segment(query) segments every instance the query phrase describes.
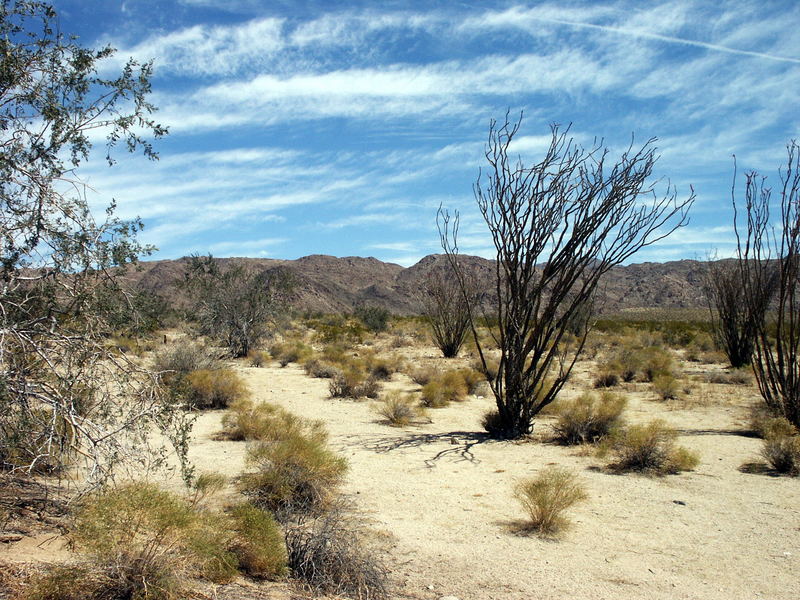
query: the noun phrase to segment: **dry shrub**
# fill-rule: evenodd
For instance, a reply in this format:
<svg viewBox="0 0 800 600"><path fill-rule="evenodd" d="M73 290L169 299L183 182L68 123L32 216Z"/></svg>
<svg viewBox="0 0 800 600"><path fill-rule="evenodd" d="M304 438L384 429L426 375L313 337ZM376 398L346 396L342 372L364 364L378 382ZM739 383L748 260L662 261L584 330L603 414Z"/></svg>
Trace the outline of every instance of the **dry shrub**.
<svg viewBox="0 0 800 600"><path fill-rule="evenodd" d="M680 446L674 445L677 434L675 430L667 426L665 422L657 419L645 425L635 425L619 430L609 437L610 441L609 447L617 459L609 465L610 469L622 472L629 471L638 471L658 475L672 474L684 471L693 470L699 462L697 455Z"/></svg>
<svg viewBox="0 0 800 600"><path fill-rule="evenodd" d="M798 435L798 431L793 424L784 417L775 415L766 405L761 403L751 407L749 423L751 430L759 437L765 439L787 437Z"/></svg>
<svg viewBox="0 0 800 600"><path fill-rule="evenodd" d="M304 369L307 375L316 378L326 378L331 379L341 372L336 366L322 360L316 358L312 358L304 363Z"/></svg>
<svg viewBox="0 0 800 600"><path fill-rule="evenodd" d="M274 441L293 436L303 436L316 440L321 444L325 444L327 440L327 434L321 421L309 420L298 416L275 405L267 403L255 404L248 400L242 400L232 405L223 418L224 435L228 439L237 441L248 440Z"/></svg>
<svg viewBox="0 0 800 600"><path fill-rule="evenodd" d="M652 382L652 386L657 395L663 400L677 399L680 391L680 387L677 380L672 375L657 375Z"/></svg>
<svg viewBox="0 0 800 600"><path fill-rule="evenodd" d="M475 394L481 384L486 381L486 378L482 371L480 371L467 367L458 370L457 373L460 375L467 387L467 393L471 395Z"/></svg>
<svg viewBox="0 0 800 600"><path fill-rule="evenodd" d="M565 469L557 467L549 467L534 478L522 481L515 486L515 495L529 516L530 521L528 528L544 536L553 536L567 527L569 523L562 513L576 504L588 498L585 488L579 481L576 475Z"/></svg>
<svg viewBox="0 0 800 600"><path fill-rule="evenodd" d="M218 359L208 347L194 343L181 342L157 354L154 359L153 371L163 373L163 379L167 381L175 376L184 376L194 371L201 370L213 370L218 368L220 363Z"/></svg>
<svg viewBox="0 0 800 600"><path fill-rule="evenodd" d="M187 390L186 400L188 408L197 409L216 409L225 408L235 401L249 397L249 391L246 385L234 371L227 369L219 369L215 370L201 370L190 373L186 376Z"/></svg>
<svg viewBox="0 0 800 600"><path fill-rule="evenodd" d="M644 349L644 362L642 367L644 379L649 382L653 382L657 377L666 375L673 376L674 361L670 351L659 347L652 346Z"/></svg>
<svg viewBox="0 0 800 600"><path fill-rule="evenodd" d="M620 345L612 355L611 359L606 363L605 370L616 372L623 381L630 382L636 379L643 367L642 349L630 345L627 339L623 338Z"/></svg>
<svg viewBox="0 0 800 600"><path fill-rule="evenodd" d="M248 357L251 367L261 367L265 365L270 359L270 355L266 352L261 350L252 350L248 353Z"/></svg>
<svg viewBox="0 0 800 600"><path fill-rule="evenodd" d="M229 582L237 573L237 559L228 549L230 538L226 520L202 510L180 497L146 483L132 483L86 498L79 507L72 536L76 548L91 558L94 571L102 581L103 592L95 598L170 599L185 598L185 581L187 577L201 576L217 583Z"/></svg>
<svg viewBox="0 0 800 600"><path fill-rule="evenodd" d="M310 523L300 523L286 530L286 540L289 562L293 577L301 580L308 589L316 594L343 596L360 600L381 600L388 597L388 571L373 551L366 545L362 532L364 528L341 510L332 510Z"/></svg>
<svg viewBox="0 0 800 600"><path fill-rule="evenodd" d="M460 402L466 399L468 388L461 374L457 371L449 371L432 380L423 387L421 401L424 406L432 408L438 408L446 406L451 402Z"/></svg>
<svg viewBox="0 0 800 600"><path fill-rule="evenodd" d="M404 366L402 359L394 354L387 357L379 357L374 351L365 353L363 360L364 367L374 379L381 381L385 381L390 379L393 374L402 370Z"/></svg>
<svg viewBox="0 0 800 600"><path fill-rule="evenodd" d="M331 397L348 398L356 399L365 397L372 398L377 398L380 389L380 385L374 377L368 376L361 370L354 367L350 367L344 371L337 373L332 379L329 385L329 390Z"/></svg>
<svg viewBox="0 0 800 600"><path fill-rule="evenodd" d="M607 388L617 386L619 383L619 377L616 373L608 371L603 371L598 374L594 380L593 385L596 388Z"/></svg>
<svg viewBox="0 0 800 600"><path fill-rule="evenodd" d="M273 512L282 521L294 514L316 513L327 507L332 499L348 468L346 460L329 450L325 444L326 438L322 431L313 436L308 436L298 433L286 433L281 438L270 441L258 441L247 449L247 464L256 468L255 472L245 473L240 480L240 489L256 506Z"/></svg>
<svg viewBox="0 0 800 600"><path fill-rule="evenodd" d="M556 439L566 445L595 442L611 433L622 424L621 416L627 403L626 398L621 395L605 392L600 395L585 393L571 401L559 401L558 406L558 418L553 427Z"/></svg>
<svg viewBox="0 0 800 600"><path fill-rule="evenodd" d="M80 564L54 565L39 573L32 574L25 583L21 585L17 593L9 596L15 600L99 600L107 598L116 598L113 579L100 568L92 565ZM177 596L152 596L158 600L162 598L173 598Z"/></svg>
<svg viewBox="0 0 800 600"><path fill-rule="evenodd" d="M428 366L426 367L420 367L412 370L408 375L417 385L423 386L427 384L432 380L440 375L440 371L433 367Z"/></svg>
<svg viewBox="0 0 800 600"><path fill-rule="evenodd" d="M742 368L740 369L733 369L725 371L714 371L706 374L703 378L707 383L731 385L750 385L753 381L752 373L749 368Z"/></svg>
<svg viewBox="0 0 800 600"><path fill-rule="evenodd" d="M781 436L769 437L765 439L761 454L772 468L779 473L795 476L800 476L800 436L796 435L792 436Z"/></svg>
<svg viewBox="0 0 800 600"><path fill-rule="evenodd" d="M288 561L284 538L281 529L271 514L249 503L242 503L229 510L235 535L231 549L238 560L240 568L243 572L252 577L272 580L286 575Z"/></svg>
<svg viewBox="0 0 800 600"><path fill-rule="evenodd" d="M497 378L499 370L499 359L490 356L486 356L486 365L485 369L479 358L475 360L471 363L471 368L481 373L486 381L492 382Z"/></svg>
<svg viewBox="0 0 800 600"><path fill-rule="evenodd" d="M377 406L376 410L391 426L405 426L415 422L426 415L424 411L419 405L413 394L404 394L395 389L387 394Z"/></svg>
<svg viewBox="0 0 800 600"><path fill-rule="evenodd" d="M283 368L290 363L300 363L309 358L314 354L312 348L298 340L292 340L273 344L269 349L270 354Z"/></svg>

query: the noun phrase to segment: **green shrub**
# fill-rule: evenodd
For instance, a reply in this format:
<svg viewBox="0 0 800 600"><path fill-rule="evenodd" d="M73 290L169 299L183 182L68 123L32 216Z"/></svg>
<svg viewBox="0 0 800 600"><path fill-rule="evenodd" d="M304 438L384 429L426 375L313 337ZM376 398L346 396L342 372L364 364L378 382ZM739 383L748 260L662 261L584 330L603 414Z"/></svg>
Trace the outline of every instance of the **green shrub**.
<svg viewBox="0 0 800 600"><path fill-rule="evenodd" d="M609 465L614 471L639 471L657 475L671 474L694 469L700 461L696 455L684 448L674 445L678 432L668 427L663 420L655 420L646 425L633 425L625 429L618 430L611 438L610 448L616 456L616 461Z"/></svg>
<svg viewBox="0 0 800 600"><path fill-rule="evenodd" d="M185 597L185 581L187 577L201 576L217 583L229 582L237 572L237 558L227 550L230 538L226 521L199 508L180 497L146 483L132 483L91 496L82 502L75 518L72 538L76 548L89 556L100 572L110 578L113 588L97 598L175 599Z"/></svg>
<svg viewBox="0 0 800 600"><path fill-rule="evenodd" d="M249 503L243 503L232 508L229 512L233 525L233 530L235 534L231 549L238 560L241 570L251 577L263 579L275 579L287 575L287 556L284 538L281 529L271 514Z"/></svg>
<svg viewBox="0 0 800 600"><path fill-rule="evenodd" d="M286 539L289 563L293 576L302 581L309 590L318 595L322 594L364 600L382 600L388 597L388 571L376 555L365 543L361 523L354 522L339 509L327 512L311 523L291 527L287 530Z"/></svg>
<svg viewBox="0 0 800 600"><path fill-rule="evenodd" d="M566 445L598 441L620 426L622 422L621 416L627 403L626 399L620 395L605 392L598 397L596 394L586 393L571 401L559 401L557 422L553 425L556 439Z"/></svg>
<svg viewBox="0 0 800 600"><path fill-rule="evenodd" d="M380 416L384 417L389 424L395 426L406 426L418 420L419 418L424 416L424 412L419 406L416 400L412 394L404 394L398 391L394 390L387 394L385 398L377 405L376 410Z"/></svg>
<svg viewBox="0 0 800 600"><path fill-rule="evenodd" d="M304 436L323 444L327 441L327 436L323 422L305 419L272 404L266 403L255 404L248 400L242 400L231 405L230 409L223 417L224 436L232 440L249 440L274 441L293 436Z"/></svg>
<svg viewBox="0 0 800 600"><path fill-rule="evenodd" d="M791 476L796 476L800 475L800 436L796 435L792 436L775 436L766 438L761 452L764 457L772 468L779 473L787 474Z"/></svg>
<svg viewBox="0 0 800 600"><path fill-rule="evenodd" d="M664 400L677 399L680 391L680 387L676 379L670 375L657 375L652 382L652 386L657 395Z"/></svg>
<svg viewBox="0 0 800 600"><path fill-rule="evenodd" d="M553 536L568 526L568 520L562 515L565 511L580 502L588 498L585 488L574 474L564 468L550 467L540 473L537 477L520 482L515 489L515 495L530 518L529 528L544 536Z"/></svg>
<svg viewBox="0 0 800 600"><path fill-rule="evenodd" d="M301 434L287 434L279 439L267 442L256 442L247 449L247 463L257 470L242 475L240 482L241 490L256 506L273 512L282 520L294 514L314 513L327 506L347 471L347 464L344 458L337 456L324 445L324 437L307 437Z"/></svg>
<svg viewBox="0 0 800 600"><path fill-rule="evenodd" d="M194 409L216 409L225 408L232 403L241 399L245 399L250 395L246 385L234 371L227 369L218 369L216 370L201 370L190 373L186 376L186 382L188 386L186 399L188 407Z"/></svg>
<svg viewBox="0 0 800 600"><path fill-rule="evenodd" d="M354 316L370 331L374 333L382 332L388 330L388 324L391 314L387 309L373 305L359 304L354 311Z"/></svg>
<svg viewBox="0 0 800 600"><path fill-rule="evenodd" d="M644 355L643 373L646 381L652 382L659 376L673 376L673 359L671 353L667 350L656 347L645 348Z"/></svg>

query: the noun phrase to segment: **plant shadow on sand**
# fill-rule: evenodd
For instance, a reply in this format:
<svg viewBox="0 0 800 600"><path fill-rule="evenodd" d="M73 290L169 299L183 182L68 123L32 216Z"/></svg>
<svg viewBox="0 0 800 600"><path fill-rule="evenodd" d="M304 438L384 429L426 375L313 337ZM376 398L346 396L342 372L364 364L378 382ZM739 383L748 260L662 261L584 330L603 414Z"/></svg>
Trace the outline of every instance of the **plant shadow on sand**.
<svg viewBox="0 0 800 600"><path fill-rule="evenodd" d="M398 450L423 447L437 444L448 443L449 447L437 451L434 455L424 460L425 465L430 468L434 467L437 461L447 458L452 458L459 462L464 461L477 464L481 461L474 456L473 448L478 445L489 442L500 442L485 432L454 431L439 433L424 433L390 437L378 436L348 436L346 446L359 446L371 451L382 454Z"/></svg>

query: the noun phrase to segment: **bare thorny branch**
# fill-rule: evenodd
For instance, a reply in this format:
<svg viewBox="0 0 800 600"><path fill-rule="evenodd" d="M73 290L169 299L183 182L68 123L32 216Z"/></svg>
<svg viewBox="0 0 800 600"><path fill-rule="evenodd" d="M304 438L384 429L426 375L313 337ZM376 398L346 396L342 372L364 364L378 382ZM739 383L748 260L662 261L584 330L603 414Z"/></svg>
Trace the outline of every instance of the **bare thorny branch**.
<svg viewBox="0 0 800 600"><path fill-rule="evenodd" d="M693 191L686 200L678 200L676 190L667 184L667 192L659 197L650 178L657 158L653 138L636 150L632 142L616 163L608 165L609 150L598 140L589 150L580 146L556 125L551 127L551 142L542 161L529 167L512 158L513 139L520 129L522 117L512 123L507 116L503 124L491 121L485 154L489 167L480 173L474 188L478 209L487 225L496 249L495 274L496 309L493 316L499 327L497 342L501 351L498 377L491 383L502 425L499 435L514 437L530 432L533 417L557 396L582 350L590 324L587 318L574 338L569 334L577 314L590 307L601 276L614 266L624 262L637 251L660 240L688 222L688 210L694 199ZM442 245L463 289L463 269L458 258L458 213L452 216L440 209L438 223ZM487 369L487 359L477 333L475 314L471 311L472 330L482 363Z"/></svg>

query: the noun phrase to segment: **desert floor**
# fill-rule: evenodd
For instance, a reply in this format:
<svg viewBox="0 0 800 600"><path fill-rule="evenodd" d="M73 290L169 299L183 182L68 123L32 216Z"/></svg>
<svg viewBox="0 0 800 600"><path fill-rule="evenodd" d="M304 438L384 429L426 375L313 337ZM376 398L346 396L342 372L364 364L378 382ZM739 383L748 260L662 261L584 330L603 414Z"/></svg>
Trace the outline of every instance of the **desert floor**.
<svg viewBox="0 0 800 600"><path fill-rule="evenodd" d="M250 387L255 401L273 402L303 416L326 422L332 447L348 458L350 469L344 491L382 543L395 597L427 599L455 596L462 600L495 599L745 599L796 600L800 595L800 479L774 476L745 464L759 462L760 440L745 436L747 408L758 398L754 387L699 382L703 371L722 369L720 365L683 364L684 380L693 382L683 400L659 401L647 384L624 384L619 389L628 395L627 419L635 423L661 417L680 431L679 443L699 453L702 462L695 471L661 478L611 474L589 448L563 447L547 441L551 416L537 419L534 440L519 443L488 440L480 428L481 415L493 406L493 399L479 396L428 412L432 422L399 429L382 423L371 402L329 399L328 380L308 378L299 366L236 367ZM570 511L572 526L557 541L514 533L524 515L513 495L514 483L556 463L580 473L590 498ZM223 412L201 413L195 426L191 457L200 471L217 471L233 477L244 468L245 443L216 440ZM57 542L40 545L44 539L33 538L2 546L0 558L26 560L62 557ZM433 348L402 348L408 361L457 367L466 361L436 359ZM587 388L592 364L582 362L564 396L573 396ZM395 374L386 389L419 389L406 375ZM285 585L263 590L251 597L285 597Z"/></svg>

